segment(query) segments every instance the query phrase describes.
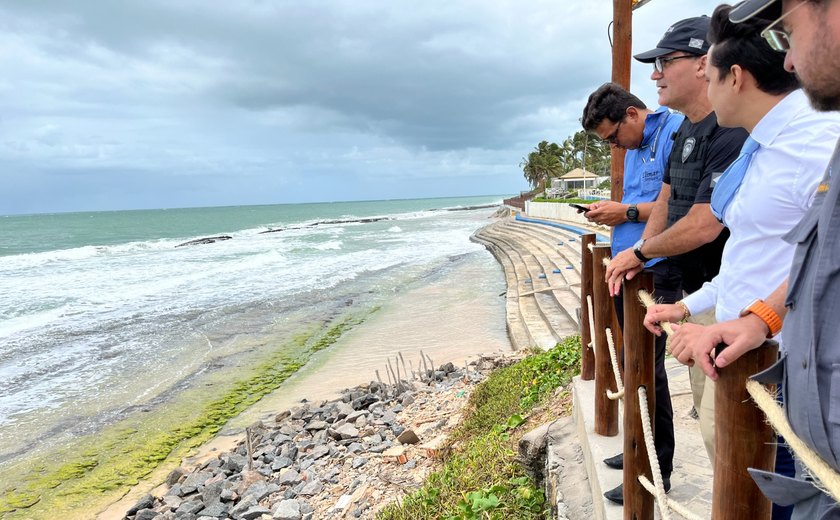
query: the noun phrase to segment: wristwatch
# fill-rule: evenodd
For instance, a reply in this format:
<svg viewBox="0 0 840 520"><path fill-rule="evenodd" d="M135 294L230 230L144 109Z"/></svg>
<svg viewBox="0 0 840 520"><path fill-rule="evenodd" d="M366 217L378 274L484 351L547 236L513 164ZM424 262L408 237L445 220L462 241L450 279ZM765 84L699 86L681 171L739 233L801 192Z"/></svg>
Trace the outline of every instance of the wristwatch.
<svg viewBox="0 0 840 520"><path fill-rule="evenodd" d="M744 309L740 311L739 316L744 317L751 313L756 315L765 322L769 329L767 338L771 338L777 335L782 330L782 320L778 314L768 305L760 299L756 299L749 303Z"/></svg>
<svg viewBox="0 0 840 520"><path fill-rule="evenodd" d="M641 250L645 242L645 239L641 239L635 243L633 247L633 251L638 260L643 263L650 261L650 258L645 257L642 253Z"/></svg>
<svg viewBox="0 0 840 520"><path fill-rule="evenodd" d="M626 212L626 217L629 222L635 223L639 223L639 212L636 204L630 204Z"/></svg>

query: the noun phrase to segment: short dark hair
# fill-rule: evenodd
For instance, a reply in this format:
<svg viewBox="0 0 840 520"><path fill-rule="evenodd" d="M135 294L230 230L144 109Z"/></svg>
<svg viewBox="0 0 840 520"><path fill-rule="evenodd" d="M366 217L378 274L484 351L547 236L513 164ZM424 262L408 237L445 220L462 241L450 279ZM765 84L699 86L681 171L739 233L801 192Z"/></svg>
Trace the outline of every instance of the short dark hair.
<svg viewBox="0 0 840 520"><path fill-rule="evenodd" d="M795 74L788 72L784 69L785 54L772 49L759 33L773 21L760 17L754 17L738 24L728 20L732 6L724 4L717 7L712 14L708 37L714 48L708 63L717 69L722 80L728 76L733 65L738 65L752 75L761 91L775 95L786 94L800 87L799 81Z"/></svg>
<svg viewBox="0 0 840 520"><path fill-rule="evenodd" d="M624 119L628 107L635 107L641 109L647 109L646 105L637 97L616 83L609 82L604 84L591 94L583 110L581 121L583 128L589 132L593 131L606 119L616 123Z"/></svg>

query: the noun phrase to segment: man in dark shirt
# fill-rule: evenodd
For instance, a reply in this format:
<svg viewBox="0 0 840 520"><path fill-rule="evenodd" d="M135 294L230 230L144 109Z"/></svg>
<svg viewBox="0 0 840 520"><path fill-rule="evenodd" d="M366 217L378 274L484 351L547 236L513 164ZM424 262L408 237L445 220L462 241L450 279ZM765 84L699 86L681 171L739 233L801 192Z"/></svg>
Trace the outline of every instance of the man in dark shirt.
<svg viewBox="0 0 840 520"><path fill-rule="evenodd" d="M650 258L669 257L682 272L682 290L687 293L695 291L718 273L723 245L729 234L710 211L712 180L721 174L738 156L741 148L748 135L744 129L720 128L707 96L705 69L707 61L709 17L702 16L679 21L667 30L655 49L635 56L638 61L655 65L651 77L656 83L660 104L683 113L686 119L674 136L674 144L659 196L649 218L641 239L632 248L615 255L607 269L607 279L612 296L619 293L622 281L637 274ZM695 407L700 414L702 435L710 458L713 462L714 394L705 390L712 387L700 370L691 378ZM613 492L607 492L607 498L616 501Z"/></svg>

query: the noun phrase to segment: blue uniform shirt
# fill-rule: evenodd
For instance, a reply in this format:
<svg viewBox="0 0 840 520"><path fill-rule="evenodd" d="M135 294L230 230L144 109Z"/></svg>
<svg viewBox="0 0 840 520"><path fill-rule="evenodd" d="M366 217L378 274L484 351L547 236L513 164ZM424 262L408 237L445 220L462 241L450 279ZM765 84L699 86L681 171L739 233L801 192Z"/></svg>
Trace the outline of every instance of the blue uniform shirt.
<svg viewBox="0 0 840 520"><path fill-rule="evenodd" d="M660 191L663 177L673 145L672 136L682 123L684 116L672 113L665 107L661 107L654 112L647 115L642 142L638 148L627 151L624 164L624 187L622 204L635 204L655 201ZM611 247L613 256L624 250L632 247L641 237L646 224L642 222L636 223L626 222L614 227ZM650 266L662 259L653 259L646 266Z"/></svg>

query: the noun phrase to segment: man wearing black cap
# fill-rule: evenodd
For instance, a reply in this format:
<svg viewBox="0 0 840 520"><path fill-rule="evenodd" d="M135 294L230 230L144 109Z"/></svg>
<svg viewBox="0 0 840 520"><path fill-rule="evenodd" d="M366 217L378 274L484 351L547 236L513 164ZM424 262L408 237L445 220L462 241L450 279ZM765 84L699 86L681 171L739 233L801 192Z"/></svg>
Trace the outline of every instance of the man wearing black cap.
<svg viewBox="0 0 840 520"><path fill-rule="evenodd" d="M674 136L674 145L660 193L649 218L641 239L632 248L615 255L607 269L607 280L612 295L618 294L624 277L630 278L640 271L649 258L670 257L673 264L682 271L682 291L693 293L718 273L722 250L729 232L716 220L709 207L711 196L711 181L724 171L737 157L748 134L744 129L720 128L706 93L705 67L707 62L709 17L701 16L678 21L667 30L655 49L635 56L638 61L655 65L651 77L656 83L660 104L683 113L686 119ZM692 389L695 396L695 407L700 414L703 438L712 461L714 423L713 392L705 392L706 379L701 370L698 377L692 377ZM615 501L617 489L604 494L609 499Z"/></svg>
<svg viewBox="0 0 840 520"><path fill-rule="evenodd" d="M777 365L755 377L765 383L783 382L785 411L794 433L836 473L840 473L840 318L840 191L831 173L840 171L840 147L838 147L816 192L813 204L800 222L783 238L796 246L788 281L766 299L766 304L779 316L784 318L782 357ZM749 0L736 6L729 15L736 24L757 16L775 20L761 33L773 48L786 53L785 68L796 73L814 108L825 111L840 111L840 0ZM797 478L752 471L755 481L765 494L777 504L794 504L793 519L840 519L840 506L836 487L814 482L812 474L797 463ZM730 346L714 359L717 367L726 367L746 352L761 345L769 331L766 323L751 313L738 319L721 323L714 328L719 336L711 339ZM835 488L831 495L822 490Z"/></svg>

